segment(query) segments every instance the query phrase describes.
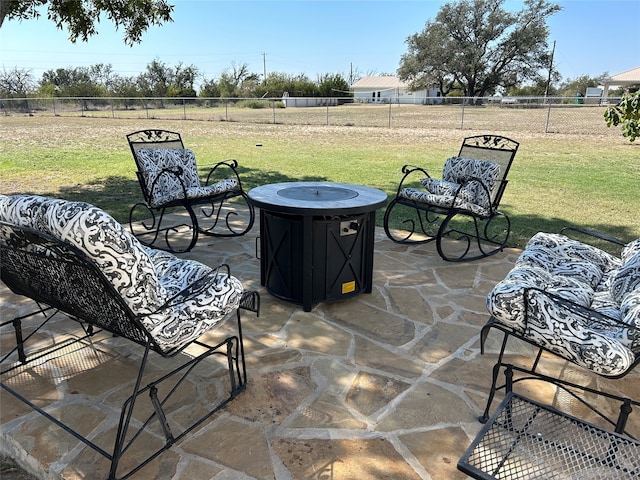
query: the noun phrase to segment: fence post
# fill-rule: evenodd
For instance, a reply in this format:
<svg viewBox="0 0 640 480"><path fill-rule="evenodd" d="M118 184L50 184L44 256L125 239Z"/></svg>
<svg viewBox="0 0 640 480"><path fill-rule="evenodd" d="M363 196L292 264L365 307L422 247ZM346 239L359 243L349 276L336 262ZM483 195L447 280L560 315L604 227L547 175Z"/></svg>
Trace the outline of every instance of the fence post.
<svg viewBox="0 0 640 480"><path fill-rule="evenodd" d="M464 117L465 107L466 97L462 97L462 103L461 120L461 124L460 129L463 130L464 128Z"/></svg>
<svg viewBox="0 0 640 480"><path fill-rule="evenodd" d="M183 109L183 120L185 120L187 119L186 112L186 102L184 98L182 99Z"/></svg>
<svg viewBox="0 0 640 480"><path fill-rule="evenodd" d="M391 110L392 104L390 100L389 104L388 121L388 128L391 128Z"/></svg>
<svg viewBox="0 0 640 480"><path fill-rule="evenodd" d="M544 132L547 133L548 133L549 122L550 118L551 104L551 102L548 102L546 123Z"/></svg>

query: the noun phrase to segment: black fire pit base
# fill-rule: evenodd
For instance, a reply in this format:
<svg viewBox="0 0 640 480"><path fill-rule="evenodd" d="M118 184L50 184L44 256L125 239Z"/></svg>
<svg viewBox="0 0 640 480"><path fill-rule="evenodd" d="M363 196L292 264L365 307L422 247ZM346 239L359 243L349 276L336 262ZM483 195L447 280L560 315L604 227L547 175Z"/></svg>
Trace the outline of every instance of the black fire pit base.
<svg viewBox="0 0 640 480"><path fill-rule="evenodd" d="M293 182L256 187L249 192L250 201L260 209L260 241L261 283L274 296L303 306L304 311L310 311L314 303L349 298L360 293L371 293L372 282L375 224L375 211L386 203L386 193L369 187L327 182Z"/></svg>

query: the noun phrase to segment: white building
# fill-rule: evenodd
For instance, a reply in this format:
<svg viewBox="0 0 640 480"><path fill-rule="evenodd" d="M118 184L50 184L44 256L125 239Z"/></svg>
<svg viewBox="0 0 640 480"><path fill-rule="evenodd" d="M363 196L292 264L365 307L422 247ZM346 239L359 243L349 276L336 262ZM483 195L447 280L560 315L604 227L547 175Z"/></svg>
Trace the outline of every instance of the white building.
<svg viewBox="0 0 640 480"><path fill-rule="evenodd" d="M421 104L433 104L442 102L439 90L435 88L410 91L407 83L403 82L397 76L372 76L370 77L364 77L355 82L351 87L354 97L354 102L373 103Z"/></svg>

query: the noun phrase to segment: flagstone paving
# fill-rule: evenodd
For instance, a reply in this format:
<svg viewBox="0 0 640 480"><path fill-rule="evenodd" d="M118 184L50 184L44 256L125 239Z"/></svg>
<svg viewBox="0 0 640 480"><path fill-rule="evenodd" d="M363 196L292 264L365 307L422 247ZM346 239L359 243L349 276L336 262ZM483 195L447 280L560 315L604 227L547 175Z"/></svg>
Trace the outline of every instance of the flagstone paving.
<svg viewBox="0 0 640 480"><path fill-rule="evenodd" d="M391 243L380 228L376 232L373 292L342 301L317 304L310 312L270 296L259 283L259 263L255 254L257 228L241 239L200 239L196 248L185 256L214 266L226 262L246 288L260 291L262 302L261 316L242 314L249 387L210 420L135 475L134 479L200 480L219 479L466 479L456 468L457 461L482 426L476 419L484 407L500 336L490 335L486 354L480 355L479 330L489 317L484 304L486 293L511 269L519 251L510 250L480 261L452 264L439 259L434 245L406 246ZM106 335L98 339L99 353L74 355L30 369L28 374L12 379L36 405L50 405L53 414L68 421L109 448L113 439L121 402L135 377L137 347ZM2 391L0 449L41 479L69 480L105 478L108 467L106 460ZM171 419L178 422L193 413L195 402L217 394L207 382L215 376L218 366L213 364L210 372L197 372L197 382L186 386L186 392L174 403L179 410ZM27 309L28 302L1 287L3 320ZM531 347L512 342L510 360L525 361L531 357ZM62 317L51 327L72 335L78 326ZM553 398L553 388L531 387L533 397ZM145 444L156 445L161 441L158 429L145 433ZM566 363L547 358L548 368L571 371ZM640 389L630 376L620 387L637 394ZM233 331L233 322L227 322L211 338ZM5 331L0 337L3 352L13 340ZM166 368L171 362L157 358L154 368ZM52 334L45 330L37 335L44 341ZM594 382L587 374L581 381Z"/></svg>

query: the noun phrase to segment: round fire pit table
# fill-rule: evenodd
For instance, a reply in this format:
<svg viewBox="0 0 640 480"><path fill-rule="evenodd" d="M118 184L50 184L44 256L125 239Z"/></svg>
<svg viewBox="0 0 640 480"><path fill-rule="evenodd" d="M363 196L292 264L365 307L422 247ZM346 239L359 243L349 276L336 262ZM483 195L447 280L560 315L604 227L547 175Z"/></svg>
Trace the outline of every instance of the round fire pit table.
<svg viewBox="0 0 640 480"><path fill-rule="evenodd" d="M302 305L305 311L310 311L314 303L330 300L337 300L372 291L372 282L375 224L375 211L386 204L387 196L385 192L371 187L330 182L288 182L265 185L248 191L249 201L260 210L260 248L261 282L273 296Z"/></svg>

